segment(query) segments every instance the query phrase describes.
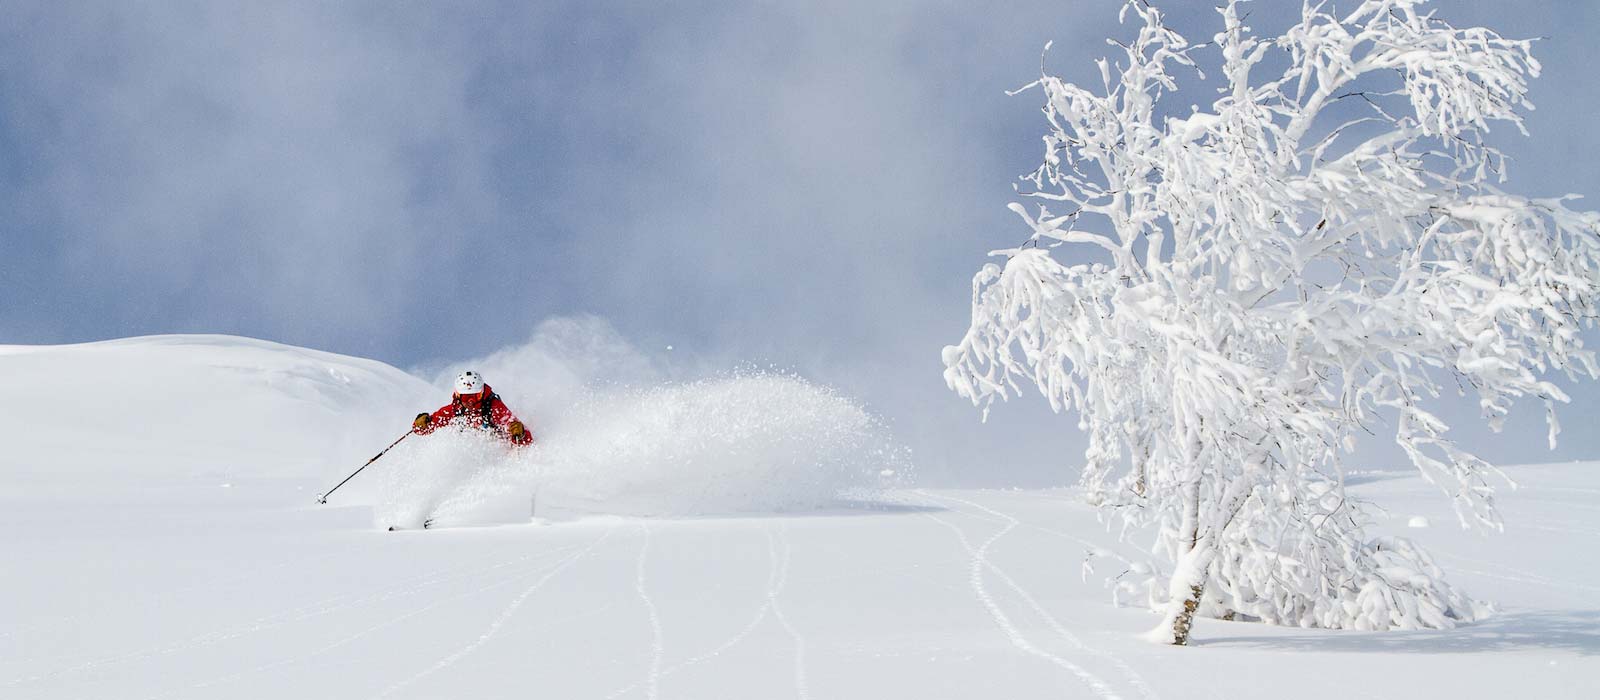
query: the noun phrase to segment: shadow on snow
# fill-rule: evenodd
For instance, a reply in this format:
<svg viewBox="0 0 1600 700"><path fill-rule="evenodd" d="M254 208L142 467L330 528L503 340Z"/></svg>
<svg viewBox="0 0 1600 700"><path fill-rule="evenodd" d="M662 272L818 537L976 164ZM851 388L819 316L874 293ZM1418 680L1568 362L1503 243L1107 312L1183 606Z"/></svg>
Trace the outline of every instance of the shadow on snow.
<svg viewBox="0 0 1600 700"><path fill-rule="evenodd" d="M1212 627L1211 638L1196 640L1197 645L1218 648L1254 648L1296 652L1407 653L1427 653L1432 654L1505 652L1535 649L1557 649L1571 651L1587 656L1600 655L1600 610L1520 610L1503 612L1481 622L1448 630L1365 632L1331 630L1297 633L1221 637L1217 635L1240 630L1239 626L1251 623L1230 623L1222 627Z"/></svg>

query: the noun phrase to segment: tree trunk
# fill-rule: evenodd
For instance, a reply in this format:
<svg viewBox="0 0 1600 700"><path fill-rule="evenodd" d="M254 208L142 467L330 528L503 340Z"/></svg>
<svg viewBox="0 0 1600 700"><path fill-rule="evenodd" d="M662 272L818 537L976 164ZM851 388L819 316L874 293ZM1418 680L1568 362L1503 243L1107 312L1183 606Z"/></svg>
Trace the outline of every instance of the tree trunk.
<svg viewBox="0 0 1600 700"><path fill-rule="evenodd" d="M1147 476L1146 467L1150 453L1150 447L1146 444L1133 454L1135 481L1133 488L1136 496L1142 498L1146 496L1147 486Z"/></svg>
<svg viewBox="0 0 1600 700"><path fill-rule="evenodd" d="M1182 600L1181 609L1174 619L1171 629L1172 633L1172 645L1186 646L1189 639L1194 617L1204 592L1204 583L1192 586L1189 590L1191 594Z"/></svg>
<svg viewBox="0 0 1600 700"><path fill-rule="evenodd" d="M1161 623L1147 634L1147 638L1158 643L1177 645L1187 645L1194 620L1200 605L1217 551L1216 543L1255 488L1252 474L1245 474L1230 484L1220 503L1215 504L1212 511L1203 511L1199 497L1200 491L1198 482L1191 493L1190 502L1186 504L1181 534L1190 546L1178 557L1169 584L1169 600ZM1208 520L1211 524L1202 526Z"/></svg>
<svg viewBox="0 0 1600 700"><path fill-rule="evenodd" d="M1169 584L1169 599L1161 623L1147 634L1147 638L1158 643L1177 645L1187 645L1195 616L1198 610L1215 552L1208 537L1196 542L1195 546L1179 558L1176 569Z"/></svg>

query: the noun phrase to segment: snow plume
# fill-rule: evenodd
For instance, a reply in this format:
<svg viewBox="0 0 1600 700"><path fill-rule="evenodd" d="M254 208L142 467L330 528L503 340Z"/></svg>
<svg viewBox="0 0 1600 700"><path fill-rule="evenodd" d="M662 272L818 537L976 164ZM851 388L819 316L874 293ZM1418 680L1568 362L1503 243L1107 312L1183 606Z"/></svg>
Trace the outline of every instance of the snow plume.
<svg viewBox="0 0 1600 700"><path fill-rule="evenodd" d="M857 402L794 375L748 371L684 381L667 381L663 362L644 354L601 318L552 319L541 324L528 343L442 369L434 382L444 388L459 370L478 370L535 432L538 444L520 451L482 445L479 437L443 432L416 441L423 445L409 447L403 472L382 491L378 513L403 525L433 516L443 525L523 521L530 513L560 517L593 513L677 516L785 511L816 508L906 477L910 470L909 452L894 442L881 422Z"/></svg>
<svg viewBox="0 0 1600 700"><path fill-rule="evenodd" d="M447 501L458 501L464 496L462 486L471 481L485 468L501 473L518 459L507 443L489 434L473 429L445 428L426 436L413 436L402 446L407 449L396 449L389 455L383 469L377 471L374 515L375 525L408 528L420 527ZM492 517L494 500L480 495L475 501L480 517Z"/></svg>
<svg viewBox="0 0 1600 700"><path fill-rule="evenodd" d="M880 422L853 401L797 377L755 373L602 395L575 407L571 415L553 427L540 455L543 498L555 505L594 511L669 515L796 510L826 506L852 490L870 487L906 471L909 456L892 442Z"/></svg>
<svg viewBox="0 0 1600 700"><path fill-rule="evenodd" d="M501 349L484 357L448 365L433 375L432 383L448 394L457 375L466 370L477 371L513 409L531 424L544 424L593 391L611 387L653 385L661 382L665 374L660 363L647 356L626 339L606 320L592 316L552 318L540 323L526 343Z"/></svg>

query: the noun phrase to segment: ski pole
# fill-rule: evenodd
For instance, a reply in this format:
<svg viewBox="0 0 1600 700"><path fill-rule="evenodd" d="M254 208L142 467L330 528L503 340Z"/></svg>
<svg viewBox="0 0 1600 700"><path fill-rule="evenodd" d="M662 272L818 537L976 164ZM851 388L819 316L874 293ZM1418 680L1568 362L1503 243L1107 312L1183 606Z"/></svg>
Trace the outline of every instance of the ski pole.
<svg viewBox="0 0 1600 700"><path fill-rule="evenodd" d="M390 445L373 457L330 490L318 497L317 502L320 504L326 504L327 497L352 479L363 470L379 459L391 449L397 445L412 433L408 431Z"/></svg>

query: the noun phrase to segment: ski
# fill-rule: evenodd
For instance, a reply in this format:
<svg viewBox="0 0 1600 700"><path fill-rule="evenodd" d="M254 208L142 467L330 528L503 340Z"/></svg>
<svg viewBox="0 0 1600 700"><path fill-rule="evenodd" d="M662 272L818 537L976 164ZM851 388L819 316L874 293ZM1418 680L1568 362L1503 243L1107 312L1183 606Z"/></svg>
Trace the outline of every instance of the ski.
<svg viewBox="0 0 1600 700"><path fill-rule="evenodd" d="M408 528L396 525L387 526L387 531L392 532L404 530ZM428 529L434 524L434 519L426 519L422 524L422 529Z"/></svg>

